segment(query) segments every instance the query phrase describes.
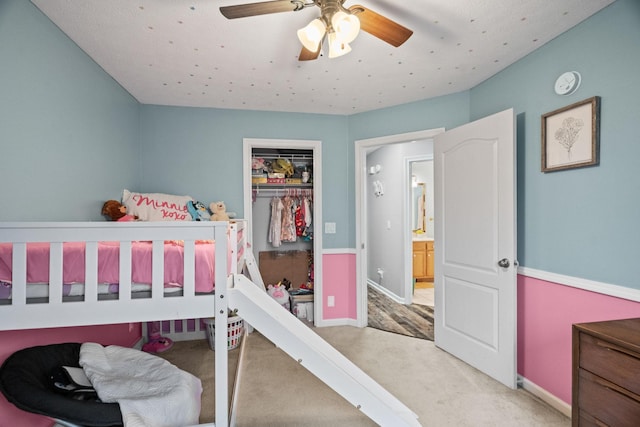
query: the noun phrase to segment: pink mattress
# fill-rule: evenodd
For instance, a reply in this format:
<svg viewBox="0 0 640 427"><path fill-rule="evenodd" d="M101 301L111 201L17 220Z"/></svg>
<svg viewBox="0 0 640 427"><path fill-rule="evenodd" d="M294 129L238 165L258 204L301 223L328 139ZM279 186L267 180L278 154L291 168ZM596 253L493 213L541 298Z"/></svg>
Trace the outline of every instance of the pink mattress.
<svg viewBox="0 0 640 427"><path fill-rule="evenodd" d="M215 281L215 268L214 243L210 241L198 241L195 246L196 265L195 270L196 292L213 292ZM85 282L85 246L83 242L63 243L63 284L81 283ZM119 283L119 242L98 242L98 283L114 285ZM27 248L27 283L49 283L49 243L28 243ZM182 287L184 274L183 269L184 262L183 257L184 249L180 241L167 241L164 245L164 281L165 287ZM152 278L152 242L132 242L132 283L151 284ZM0 282L12 283L12 243L0 243Z"/></svg>

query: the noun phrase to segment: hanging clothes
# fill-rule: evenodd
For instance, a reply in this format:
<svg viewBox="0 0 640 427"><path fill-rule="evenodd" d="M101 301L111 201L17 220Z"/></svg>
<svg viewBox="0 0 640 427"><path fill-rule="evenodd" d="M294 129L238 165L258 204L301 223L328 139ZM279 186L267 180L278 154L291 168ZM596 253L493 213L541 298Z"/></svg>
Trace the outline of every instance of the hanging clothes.
<svg viewBox="0 0 640 427"><path fill-rule="evenodd" d="M281 239L282 242L295 242L297 239L296 234L294 214L294 200L291 196L286 196L282 198L282 203L283 207L282 214Z"/></svg>
<svg viewBox="0 0 640 427"><path fill-rule="evenodd" d="M304 212L304 223L305 227L303 233L303 237L305 241L309 241L313 239L313 232L312 209L312 200L306 196L303 200Z"/></svg>
<svg viewBox="0 0 640 427"><path fill-rule="evenodd" d="M306 226L305 219L305 207L304 209L305 204L302 199L298 199L295 208L295 219L296 235L301 238L304 234L304 231Z"/></svg>
<svg viewBox="0 0 640 427"><path fill-rule="evenodd" d="M280 247L281 245L282 211L283 213L284 206L280 198L274 196L271 201L271 216L268 240L274 247Z"/></svg>

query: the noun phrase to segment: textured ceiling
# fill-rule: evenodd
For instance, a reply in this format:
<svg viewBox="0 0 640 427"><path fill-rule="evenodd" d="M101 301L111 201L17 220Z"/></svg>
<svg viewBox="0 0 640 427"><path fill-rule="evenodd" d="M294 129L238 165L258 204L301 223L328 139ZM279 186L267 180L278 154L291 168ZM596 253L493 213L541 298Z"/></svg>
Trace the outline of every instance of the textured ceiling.
<svg viewBox="0 0 640 427"><path fill-rule="evenodd" d="M360 4L413 30L413 36L397 49L363 31L352 44L352 53L331 60L325 55L314 61L299 62L300 45L295 32L320 14L316 6L297 11L228 20L221 15L218 7L247 3L239 0L31 0L34 4L96 62L140 102L146 104L334 114L352 114L463 91L475 86L613 2L609 0L396 0L346 0L345 7Z"/></svg>

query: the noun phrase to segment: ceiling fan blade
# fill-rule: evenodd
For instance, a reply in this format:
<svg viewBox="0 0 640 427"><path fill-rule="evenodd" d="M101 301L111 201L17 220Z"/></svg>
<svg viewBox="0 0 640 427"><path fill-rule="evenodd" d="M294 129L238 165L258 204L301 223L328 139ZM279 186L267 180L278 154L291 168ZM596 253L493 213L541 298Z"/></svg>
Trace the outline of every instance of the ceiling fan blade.
<svg viewBox="0 0 640 427"><path fill-rule="evenodd" d="M413 33L413 31L361 5L355 5L348 8L352 13L356 14L360 21L361 30L365 31L378 38L396 47L401 46Z"/></svg>
<svg viewBox="0 0 640 427"><path fill-rule="evenodd" d="M321 46L319 44L317 51L313 52L307 49L303 46L300 53L299 57L299 61L306 61L313 60L317 59L319 55L321 50Z"/></svg>
<svg viewBox="0 0 640 427"><path fill-rule="evenodd" d="M220 7L220 11L226 18L231 19L267 14L283 12L296 11L304 7L303 3L299 1L285 0L275 0L271 1Z"/></svg>

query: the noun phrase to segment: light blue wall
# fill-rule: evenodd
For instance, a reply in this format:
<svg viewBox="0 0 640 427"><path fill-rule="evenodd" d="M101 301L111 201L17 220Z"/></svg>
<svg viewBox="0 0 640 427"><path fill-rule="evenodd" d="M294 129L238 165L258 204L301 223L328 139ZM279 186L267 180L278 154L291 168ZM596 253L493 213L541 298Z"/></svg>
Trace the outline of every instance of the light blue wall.
<svg viewBox="0 0 640 427"><path fill-rule="evenodd" d="M0 5L0 198L5 206L0 211L0 220L76 220L101 219L100 209L105 198L119 197L118 190L126 184L137 183L138 137L138 103L29 2L24 0L1 0Z"/></svg>
<svg viewBox="0 0 640 427"><path fill-rule="evenodd" d="M242 160L243 138L318 140L322 142L323 180L323 220L337 223L338 233L323 236L323 247L353 247L351 232L346 226L352 213L350 209L352 188L345 184L352 174L353 163L349 157L349 146L346 142L348 117L342 116L174 107L142 106L141 160L142 182L139 191L187 194L206 203L217 200L224 200L228 210L243 215Z"/></svg>
<svg viewBox="0 0 640 427"><path fill-rule="evenodd" d="M512 106L518 115L518 255L521 265L546 271L640 289L636 267L640 258L640 176L638 163L640 158L640 83L640 0L618 0L598 14L542 47L471 91L471 118L476 119ZM601 145L599 166L543 174L541 170L541 115L592 96L601 96ZM558 75L568 70L578 70L582 76L582 83L577 92L569 96L557 96L553 91L553 84Z"/></svg>
<svg viewBox="0 0 640 427"><path fill-rule="evenodd" d="M315 115L149 106L141 106L30 3L23 0L1 0L0 5L0 167L0 196L12 208L0 210L0 220L52 220L99 219L99 207L105 199L119 197L121 189L186 193L204 200L221 199L242 216L241 162L243 137L322 140L323 146L323 220L337 223L338 234L324 236L324 248L355 248L354 140L440 127L450 128L513 106L518 114L518 173L519 257L523 266L640 289L634 268L640 256L640 178L637 172L640 144L636 126L640 119L640 87L636 80L640 72L640 1L621 0L470 91L350 116ZM594 95L602 96L601 166L546 174L540 172L540 114ZM577 94L560 98L552 93L553 80L560 72L575 69L583 74L583 83Z"/></svg>

